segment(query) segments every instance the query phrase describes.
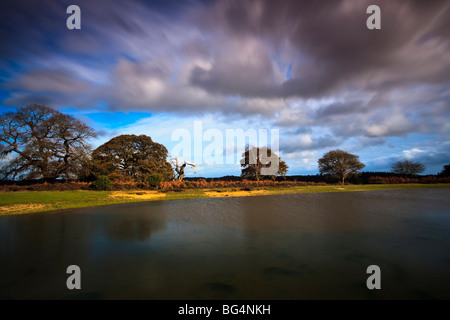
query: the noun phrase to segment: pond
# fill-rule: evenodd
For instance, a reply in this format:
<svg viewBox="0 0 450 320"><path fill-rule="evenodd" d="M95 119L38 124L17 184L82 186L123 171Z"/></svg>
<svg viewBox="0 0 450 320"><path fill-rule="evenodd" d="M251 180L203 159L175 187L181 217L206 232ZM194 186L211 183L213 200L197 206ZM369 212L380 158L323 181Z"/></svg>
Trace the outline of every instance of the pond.
<svg viewBox="0 0 450 320"><path fill-rule="evenodd" d="M260 197L218 198L149 202L67 210L48 213L0 217L0 299L399 299L450 299L450 189L428 189L424 190L396 190L361 192L281 195ZM69 265L78 265L81 270L81 290L68 290L66 286L67 275L66 270ZM371 265L378 265L381 271L381 290L369 290L366 285L367 269Z"/></svg>

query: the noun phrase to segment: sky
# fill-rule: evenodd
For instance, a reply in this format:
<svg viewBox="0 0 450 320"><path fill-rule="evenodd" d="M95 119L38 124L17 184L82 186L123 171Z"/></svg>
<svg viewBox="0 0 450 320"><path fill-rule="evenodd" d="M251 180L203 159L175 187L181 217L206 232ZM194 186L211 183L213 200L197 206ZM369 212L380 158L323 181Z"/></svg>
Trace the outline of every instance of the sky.
<svg viewBox="0 0 450 320"><path fill-rule="evenodd" d="M233 139L227 139L227 130L257 133L257 143L264 143L264 131L278 138L277 151L289 166L288 175L318 173L317 161L327 150L340 149L356 154L365 165L364 171L389 171L393 162L406 159L425 163L427 175L438 173L450 160L450 13L450 1L358 1L354 0L312 1L289 0L275 1L192 1L97 0L93 1L21 0L3 0L0 5L0 112L12 111L29 104L42 104L76 116L96 130L98 136L90 141L94 148L120 134L145 134L166 146L170 154L197 163L197 174L189 171L186 176L214 177L240 174L239 160L244 146ZM381 29L370 30L366 26L368 5L379 5L381 12ZM69 30L66 25L68 5L78 5L81 12L81 29ZM191 150L180 149L190 139Z"/></svg>

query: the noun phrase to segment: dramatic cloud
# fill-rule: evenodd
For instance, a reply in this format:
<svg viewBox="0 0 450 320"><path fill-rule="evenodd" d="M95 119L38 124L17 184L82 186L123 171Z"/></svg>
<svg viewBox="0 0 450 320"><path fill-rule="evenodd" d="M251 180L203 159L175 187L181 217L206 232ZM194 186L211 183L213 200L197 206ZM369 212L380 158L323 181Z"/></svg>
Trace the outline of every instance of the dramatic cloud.
<svg viewBox="0 0 450 320"><path fill-rule="evenodd" d="M435 1L427 4L411 1L283 1L275 3L271 1L219 1L203 15L202 19L207 27L216 30L224 30L234 37L243 39L253 37L268 45L266 51L278 58L282 65L292 64L292 77L284 82L281 89L272 91L285 96L315 97L325 94L331 94L336 90L351 86L370 90L385 86L405 85L405 83L425 82L429 83L447 81L450 77L445 71L450 65L450 58L445 53L448 49L448 39L450 24L447 18L450 12L450 5L442 1ZM379 4L382 9L382 29L374 32L365 28L366 8L371 4Z"/></svg>
<svg viewBox="0 0 450 320"><path fill-rule="evenodd" d="M12 84L13 87L19 87L23 90L34 92L50 92L68 94L80 93L88 89L88 85L71 77L67 74L58 70L35 70L18 78L17 82Z"/></svg>
<svg viewBox="0 0 450 320"><path fill-rule="evenodd" d="M438 146L450 138L450 72L450 5L449 1L349 0L302 1L298 0L274 1L270 0L158 1L132 0L125 2L117 0L75 1L81 8L82 30L67 30L66 25L66 8L73 3L69 1L6 0L0 3L0 87L3 107L14 108L33 103L39 103L62 109L77 110L86 114L98 112L149 112L168 115L174 119L215 117L218 127L244 121L249 128L276 127L281 131L280 150L289 157L301 156L310 168L324 150L338 147L370 154L375 147L400 157L404 150L422 150L442 162L445 157L450 158L450 150ZM381 7L381 30L366 29L367 7L373 3ZM438 166L437 160L416 155L431 165ZM383 154L379 159L394 159ZM403 140L408 147L398 145Z"/></svg>

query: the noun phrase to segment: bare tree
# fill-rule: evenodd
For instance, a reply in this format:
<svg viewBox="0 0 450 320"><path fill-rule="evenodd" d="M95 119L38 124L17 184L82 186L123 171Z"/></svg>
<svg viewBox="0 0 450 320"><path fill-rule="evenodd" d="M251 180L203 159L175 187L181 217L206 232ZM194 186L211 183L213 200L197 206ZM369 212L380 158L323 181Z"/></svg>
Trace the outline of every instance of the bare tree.
<svg viewBox="0 0 450 320"><path fill-rule="evenodd" d="M416 175L423 172L425 170L425 166L421 163L407 160L402 160L404 161L398 161L393 164L391 168L392 172L398 174L404 175L407 176L411 176Z"/></svg>
<svg viewBox="0 0 450 320"><path fill-rule="evenodd" d="M20 108L17 112L8 112L0 115L0 157L8 161L0 170L1 179L36 179L53 180L60 177L75 178L82 162L90 152L91 147L87 142L88 138L95 137L94 129L70 115L65 114L48 107L35 104Z"/></svg>
<svg viewBox="0 0 450 320"><path fill-rule="evenodd" d="M196 164L191 163L184 161L183 162L181 165L179 159L175 157L176 158L171 158L171 162L174 170L175 171L175 175L174 180L178 181L182 181L184 178L185 174L185 170L186 166L190 166L193 170L195 174L196 172L195 170Z"/></svg>

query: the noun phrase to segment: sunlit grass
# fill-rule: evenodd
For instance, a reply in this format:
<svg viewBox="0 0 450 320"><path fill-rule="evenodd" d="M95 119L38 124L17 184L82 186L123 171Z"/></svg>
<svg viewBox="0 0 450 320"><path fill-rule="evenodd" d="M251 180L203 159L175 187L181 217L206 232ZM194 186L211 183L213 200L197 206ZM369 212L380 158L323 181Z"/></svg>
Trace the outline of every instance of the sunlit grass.
<svg viewBox="0 0 450 320"><path fill-rule="evenodd" d="M184 189L180 191L173 191L163 192L138 190L128 191L34 191L0 192L0 215L6 215L53 211L62 209L88 207L131 202L152 201L217 197L265 196L270 195L301 193L353 192L356 191L365 191L399 189L421 189L450 188L450 184L440 184L386 184L352 185L303 186L285 187L253 187L248 190L236 188Z"/></svg>

